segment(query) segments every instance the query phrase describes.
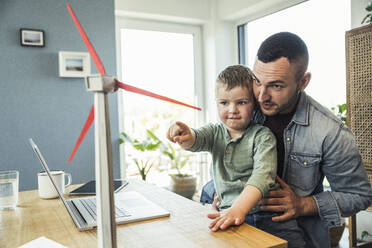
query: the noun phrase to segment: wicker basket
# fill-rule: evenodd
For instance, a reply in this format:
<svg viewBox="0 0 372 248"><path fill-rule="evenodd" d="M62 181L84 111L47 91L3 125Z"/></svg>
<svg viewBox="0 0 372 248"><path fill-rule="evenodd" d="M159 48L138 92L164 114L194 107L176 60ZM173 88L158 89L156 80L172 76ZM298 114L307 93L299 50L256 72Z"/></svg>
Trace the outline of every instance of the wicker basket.
<svg viewBox="0 0 372 248"><path fill-rule="evenodd" d="M351 129L355 135L359 150L360 150L366 169L372 171L372 24L365 26L346 32L346 49L347 83L347 124Z"/></svg>

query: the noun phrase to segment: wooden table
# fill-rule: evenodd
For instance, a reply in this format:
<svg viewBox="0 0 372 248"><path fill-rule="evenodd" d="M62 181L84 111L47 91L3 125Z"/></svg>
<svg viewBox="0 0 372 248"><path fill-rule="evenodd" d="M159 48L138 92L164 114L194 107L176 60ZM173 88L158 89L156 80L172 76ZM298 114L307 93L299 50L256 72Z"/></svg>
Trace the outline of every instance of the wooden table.
<svg viewBox="0 0 372 248"><path fill-rule="evenodd" d="M141 193L149 199L171 212L170 217L167 217L127 224L117 225L117 239L118 247L155 247L183 247L187 248L198 247L257 247L261 248L268 247L287 247L286 241L245 224L238 227L232 227L225 231L211 232L208 227L210 221L205 215L211 212L210 208L153 185L150 185L138 180L129 180L129 184L122 190L126 191L133 190ZM46 237L68 247L97 247L96 229L82 232L78 231L68 213L59 199L44 200L39 198L36 190L19 192L19 203L15 210L0 211L0 247L5 248L17 247L41 236Z"/></svg>

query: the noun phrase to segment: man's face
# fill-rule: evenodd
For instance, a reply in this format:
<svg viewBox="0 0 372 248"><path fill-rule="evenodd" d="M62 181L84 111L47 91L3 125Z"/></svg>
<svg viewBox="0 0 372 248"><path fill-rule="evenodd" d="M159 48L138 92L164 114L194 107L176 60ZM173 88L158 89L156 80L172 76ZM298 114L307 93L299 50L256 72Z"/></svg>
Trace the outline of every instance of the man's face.
<svg viewBox="0 0 372 248"><path fill-rule="evenodd" d="M245 131L249 124L252 118L254 106L254 99L252 93L248 88L239 86L234 88L230 90L226 90L226 86L218 82L216 90L216 97L218 113L221 120L225 125L229 131L231 136L236 137L240 135Z"/></svg>
<svg viewBox="0 0 372 248"><path fill-rule="evenodd" d="M264 63L257 59L255 63L253 71L260 82L255 81L253 85L253 90L262 112L266 115L271 116L278 114L290 113L296 106L300 90L302 90L306 87L308 82L302 80L299 85L296 81L296 69L295 65L289 63L288 58L282 57L273 62Z"/></svg>

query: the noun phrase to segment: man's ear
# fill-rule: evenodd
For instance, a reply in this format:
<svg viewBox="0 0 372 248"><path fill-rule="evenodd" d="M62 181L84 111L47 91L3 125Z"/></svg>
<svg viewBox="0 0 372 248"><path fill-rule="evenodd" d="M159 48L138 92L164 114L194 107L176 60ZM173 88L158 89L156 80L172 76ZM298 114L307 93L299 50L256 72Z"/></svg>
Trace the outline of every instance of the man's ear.
<svg viewBox="0 0 372 248"><path fill-rule="evenodd" d="M307 87L309 83L311 78L311 74L310 72L306 72L302 78L300 82L300 86L299 90L302 91L304 91L306 87Z"/></svg>

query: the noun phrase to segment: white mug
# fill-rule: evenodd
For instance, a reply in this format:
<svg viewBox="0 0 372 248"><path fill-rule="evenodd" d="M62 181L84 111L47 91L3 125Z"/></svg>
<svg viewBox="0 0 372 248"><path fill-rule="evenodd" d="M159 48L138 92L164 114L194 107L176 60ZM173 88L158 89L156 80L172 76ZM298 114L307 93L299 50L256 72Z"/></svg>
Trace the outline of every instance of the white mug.
<svg viewBox="0 0 372 248"><path fill-rule="evenodd" d="M38 189L39 197L45 199L54 198L58 197L58 194L53 185L46 172L41 172L37 174L38 176ZM56 185L61 193L64 194L65 190L66 187L70 185L72 180L71 175L70 173L66 173L63 171L51 171L51 174ZM65 176L67 176L68 177L67 184L65 184Z"/></svg>

